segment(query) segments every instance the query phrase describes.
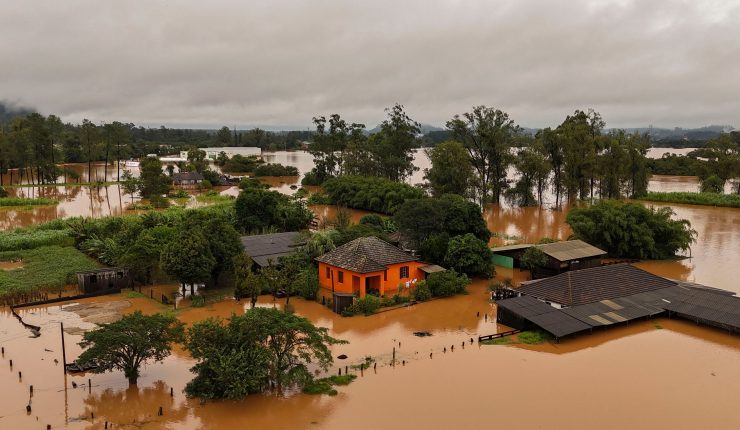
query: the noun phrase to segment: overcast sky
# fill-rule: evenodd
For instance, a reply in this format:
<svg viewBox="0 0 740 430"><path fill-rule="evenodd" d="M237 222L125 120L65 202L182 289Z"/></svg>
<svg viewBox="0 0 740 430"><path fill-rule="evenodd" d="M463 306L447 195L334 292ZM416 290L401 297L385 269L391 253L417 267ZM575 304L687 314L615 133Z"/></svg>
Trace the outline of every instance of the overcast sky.
<svg viewBox="0 0 740 430"><path fill-rule="evenodd" d="M0 4L0 99L28 106L76 122L86 117L96 122L119 120L145 125L307 128L313 116L339 113L348 120L367 124L369 129L383 119L383 109L397 102L417 121L441 126L455 114L469 111L472 105L484 104L506 110L519 125L534 127L556 125L575 109L592 107L602 114L609 127L731 125L740 126L740 1L650 1L402 0L205 1L53 0L32 2L3 0Z"/></svg>

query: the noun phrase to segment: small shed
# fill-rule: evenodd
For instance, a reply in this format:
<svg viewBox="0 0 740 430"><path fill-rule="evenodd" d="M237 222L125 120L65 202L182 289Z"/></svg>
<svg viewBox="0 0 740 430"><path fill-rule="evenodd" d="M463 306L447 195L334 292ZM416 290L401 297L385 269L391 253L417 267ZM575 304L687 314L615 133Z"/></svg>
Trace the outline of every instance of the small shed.
<svg viewBox="0 0 740 430"><path fill-rule="evenodd" d="M528 248L535 247L541 250L548 258L547 264L542 269L544 275L551 276L571 270L576 270L601 266L602 258L608 253L596 247L580 240L570 240L543 244L518 244L492 248L494 264L504 267L513 268L519 268L521 257Z"/></svg>
<svg viewBox="0 0 740 430"><path fill-rule="evenodd" d="M77 272L78 286L82 294L118 293L123 288L128 288L132 285L128 270L129 269L117 267L104 268L81 272Z"/></svg>
<svg viewBox="0 0 740 430"><path fill-rule="evenodd" d="M179 172L172 175L174 185L185 186L190 186L197 185L203 182L204 178L203 175L197 172Z"/></svg>
<svg viewBox="0 0 740 430"><path fill-rule="evenodd" d="M270 234L243 236L240 239L246 254L250 257L257 267L262 268L277 264L280 257L286 256L295 252L296 248L306 243L301 241L301 237L299 232L284 232Z"/></svg>

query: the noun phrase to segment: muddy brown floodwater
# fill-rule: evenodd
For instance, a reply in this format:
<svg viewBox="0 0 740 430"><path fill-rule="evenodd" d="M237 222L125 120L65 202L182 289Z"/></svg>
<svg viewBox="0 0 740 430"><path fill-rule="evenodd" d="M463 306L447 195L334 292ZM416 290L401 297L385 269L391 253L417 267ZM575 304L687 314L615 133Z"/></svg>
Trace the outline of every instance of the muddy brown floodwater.
<svg viewBox="0 0 740 430"><path fill-rule="evenodd" d="M27 322L42 326L42 337L33 339L7 311L0 313L0 342L6 350L0 362L0 428L16 429L37 428L102 429L105 421L116 424L113 428L162 429L220 429L243 428L277 429L476 428L483 427L605 429L642 428L689 428L734 429L740 427L740 416L734 412L740 391L740 338L712 329L680 321L661 319L640 322L552 344L529 346L479 346L468 339L506 329L494 321L495 310L487 301L486 281L477 281L468 294L365 317L341 318L317 303L291 299L298 313L329 329L332 335L351 343L333 347L333 355L347 354L348 360L336 360L329 374L371 356L378 362L377 372L370 369L335 397L295 394L284 397L271 394L250 396L244 400L202 403L184 397L182 390L189 379L193 361L179 348L161 364L147 365L137 387L130 388L120 372L97 375L63 376L61 364L59 322L72 332L88 325L94 308L125 313L139 310L149 314L163 309L160 304L145 298L122 295L83 300L81 304L55 305L21 310ZM229 300L205 307L180 310L178 317L188 324L210 317L243 313L248 303ZM79 354L79 335L67 334L67 354L70 361ZM262 296L258 306L282 306L284 301ZM30 416L24 409L29 400L29 385L34 385ZM414 331L429 331L433 336L416 338ZM390 363L394 347L399 361L394 368ZM160 405L165 415L156 416Z"/></svg>

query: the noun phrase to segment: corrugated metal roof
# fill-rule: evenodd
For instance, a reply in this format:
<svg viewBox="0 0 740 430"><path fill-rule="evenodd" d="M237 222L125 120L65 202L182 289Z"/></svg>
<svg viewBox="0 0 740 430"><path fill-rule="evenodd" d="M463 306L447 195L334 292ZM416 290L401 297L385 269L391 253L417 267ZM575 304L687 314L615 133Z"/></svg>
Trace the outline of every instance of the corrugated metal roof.
<svg viewBox="0 0 740 430"><path fill-rule="evenodd" d="M517 250L524 249L534 246L535 245L529 244L511 244L513 245L509 245L491 248L491 251L494 253L505 251Z"/></svg>
<svg viewBox="0 0 740 430"><path fill-rule="evenodd" d="M534 298L527 296L522 296L511 298L498 301L496 305L525 318L556 337L562 337L590 329L591 326L561 311Z"/></svg>
<svg viewBox="0 0 740 430"><path fill-rule="evenodd" d="M571 240L565 241L535 245L546 254L555 259L562 262L591 257L606 255L606 252L594 246L580 240Z"/></svg>
<svg viewBox="0 0 740 430"><path fill-rule="evenodd" d="M419 267L419 271L420 270L428 274L442 272L448 270L438 265L430 264L431 265L427 265Z"/></svg>

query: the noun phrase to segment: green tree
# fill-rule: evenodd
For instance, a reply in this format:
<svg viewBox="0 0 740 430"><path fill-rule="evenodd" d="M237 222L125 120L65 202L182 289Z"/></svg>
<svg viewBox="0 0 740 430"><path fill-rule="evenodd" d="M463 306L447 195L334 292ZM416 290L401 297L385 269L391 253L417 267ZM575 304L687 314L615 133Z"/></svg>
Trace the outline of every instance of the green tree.
<svg viewBox="0 0 740 430"><path fill-rule="evenodd" d="M370 136L369 141L370 147L376 161L379 176L395 181L402 181L418 169L413 163L413 150L419 146L420 124L409 117L406 113L403 106L396 103L393 107L386 109L387 117L380 125L380 131Z"/></svg>
<svg viewBox="0 0 740 430"><path fill-rule="evenodd" d="M724 191L725 181L716 175L713 175L706 178L701 181L701 192L705 192L722 194Z"/></svg>
<svg viewBox="0 0 740 430"><path fill-rule="evenodd" d="M424 178L427 182L427 187L430 189L432 196L438 197L445 194L456 194L467 197L472 183L473 171L470 156L461 142L447 141L437 145L426 151L432 164L431 168L425 170Z"/></svg>
<svg viewBox="0 0 740 430"><path fill-rule="evenodd" d="M123 179L121 183L121 187L122 187L125 193L130 195L132 206L134 202L134 195L140 187L140 182L138 178L135 178L129 170L124 170Z"/></svg>
<svg viewBox="0 0 740 430"><path fill-rule="evenodd" d="M527 249L522 255L520 262L521 267L533 272L546 266L548 259L546 254L540 249L538 247L532 246Z"/></svg>
<svg viewBox="0 0 740 430"><path fill-rule="evenodd" d="M206 151L196 148L192 148L187 152L188 168L189 169L196 172L201 173L208 169L208 162L206 159Z"/></svg>
<svg viewBox="0 0 740 430"><path fill-rule="evenodd" d="M425 281L432 295L436 297L448 297L453 295L466 293L467 286L471 283L469 279L465 274L460 275L453 270L446 270L448 271L439 272L430 274Z"/></svg>
<svg viewBox="0 0 740 430"><path fill-rule="evenodd" d="M224 146L231 146L232 140L232 135L230 129L224 125L216 134L216 144Z"/></svg>
<svg viewBox="0 0 740 430"><path fill-rule="evenodd" d="M99 366L92 371L98 373L116 370L123 371L130 384L135 385L140 374L139 370L141 365L151 361L160 362L170 355L172 343L181 342L183 335L183 325L174 316L159 314L149 316L143 315L139 310L131 314L123 316L119 321L103 325L99 328L85 333L79 345L85 349L77 361L81 363L94 362Z"/></svg>
<svg viewBox="0 0 740 430"><path fill-rule="evenodd" d="M672 220L674 213L670 207L649 208L637 203L626 203L621 201L603 200L588 207L571 209L566 219L572 230L575 238L583 240L608 252L610 256L619 258L662 259L673 257L680 251L686 251L695 240L696 234L688 220Z"/></svg>
<svg viewBox="0 0 740 430"><path fill-rule="evenodd" d="M545 147L541 142L535 140L532 144L520 150L514 163L518 170L520 175L514 187L506 192L507 198L511 201L520 206L532 206L538 203L542 206L543 200L543 195L551 169L551 165L547 158ZM534 193L537 193L536 200Z"/></svg>
<svg viewBox="0 0 740 430"><path fill-rule="evenodd" d="M140 167L139 190L142 197L147 198L151 198L154 196L160 196L165 194L169 191L170 183L170 178L163 173L161 161L157 158L153 157L145 157L140 163Z"/></svg>
<svg viewBox="0 0 740 430"><path fill-rule="evenodd" d="M184 230L179 233L176 239L165 246L161 254L161 265L165 272L169 275L180 281L181 285L189 284L204 283L210 279L211 273L216 264L216 262L211 252L208 241L199 231Z"/></svg>
<svg viewBox="0 0 740 430"><path fill-rule="evenodd" d="M325 371L333 361L329 346L343 342L328 335L328 329L315 326L305 318L275 309L254 308L239 316L232 316L224 326L219 320L208 320L194 324L188 333L186 347L198 363L191 369L197 376L186 387L187 394L206 398L236 398L263 391L275 385L280 392L284 387L305 385L313 379L307 365L314 364Z"/></svg>
<svg viewBox="0 0 740 430"><path fill-rule="evenodd" d="M481 206L491 201L498 203L502 194L508 185L506 180L507 170L512 160L510 152L515 136L519 133L519 129L505 112L484 106L474 106L472 112L457 115L445 125L452 132L455 139L461 142L468 151L472 165L476 174L475 188L478 201Z"/></svg>
<svg viewBox="0 0 740 430"><path fill-rule="evenodd" d="M92 162L97 155L97 152L99 140L99 131L96 125L87 119L83 119L83 122L80 128L80 140L85 150L85 155L88 166L88 182L92 182L95 180L92 176Z"/></svg>
<svg viewBox="0 0 740 430"><path fill-rule="evenodd" d="M445 258L445 264L457 272L472 276L480 276L489 278L493 275L492 256L491 252L486 243L469 233L464 235L452 237L449 242L447 252Z"/></svg>

